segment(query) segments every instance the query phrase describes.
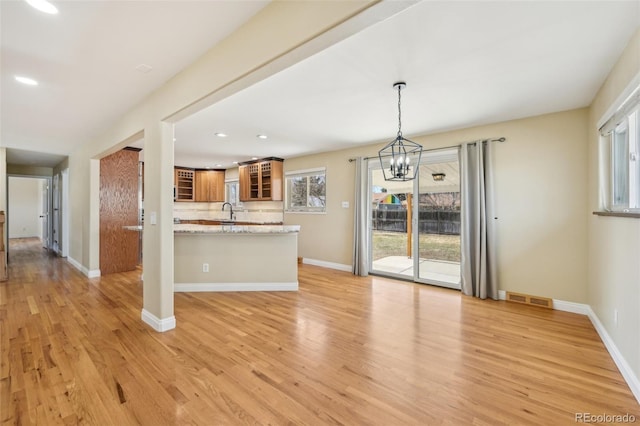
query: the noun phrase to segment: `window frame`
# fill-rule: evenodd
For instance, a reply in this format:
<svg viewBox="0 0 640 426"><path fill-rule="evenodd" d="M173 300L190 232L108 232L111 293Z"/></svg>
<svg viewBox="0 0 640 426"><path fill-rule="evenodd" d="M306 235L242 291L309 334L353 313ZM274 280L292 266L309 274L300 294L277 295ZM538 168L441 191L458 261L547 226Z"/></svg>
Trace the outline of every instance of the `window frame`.
<svg viewBox="0 0 640 426"><path fill-rule="evenodd" d="M606 180L606 193L602 198L604 211L620 213L640 213L640 101L625 110L622 116L617 117L616 124L602 135L605 145L604 152L606 156L604 171L602 179ZM620 157L619 144L623 144L624 148L623 158L625 158L624 162L619 162ZM617 183L622 183L624 195L620 193ZM625 198L620 202L621 195ZM616 135L625 135L620 138Z"/></svg>
<svg viewBox="0 0 640 426"><path fill-rule="evenodd" d="M234 208L242 208L244 204L240 200L240 193L239 178L237 179L233 179L225 180L225 202L229 202ZM230 199L230 194L229 185L233 185L236 186L236 201L233 203Z"/></svg>
<svg viewBox="0 0 640 426"><path fill-rule="evenodd" d="M640 218L640 72L638 72L610 105L597 122L597 128L600 137L598 147L599 154L598 181L598 210L593 212L594 215L623 217L630 218ZM624 175L624 179L617 181L628 187L627 203L617 203L614 198L615 194L614 182L616 181L617 174L614 151L615 147L614 136L617 129L622 130L629 117L635 113L635 121L632 125L636 126L635 134L630 128L628 134L633 133L633 137L627 145L626 151L628 156L625 168L632 172ZM619 156L618 160L623 157Z"/></svg>
<svg viewBox="0 0 640 426"><path fill-rule="evenodd" d="M325 167L324 167L310 169L300 170L285 172L284 181L285 179L284 213L290 213L317 214L326 214L327 208L327 171ZM309 206L309 193L307 190L307 206L303 207L300 206L296 207L290 207L290 179L293 178L307 177L307 189L309 186L309 177L321 175L324 177L324 206L320 207Z"/></svg>

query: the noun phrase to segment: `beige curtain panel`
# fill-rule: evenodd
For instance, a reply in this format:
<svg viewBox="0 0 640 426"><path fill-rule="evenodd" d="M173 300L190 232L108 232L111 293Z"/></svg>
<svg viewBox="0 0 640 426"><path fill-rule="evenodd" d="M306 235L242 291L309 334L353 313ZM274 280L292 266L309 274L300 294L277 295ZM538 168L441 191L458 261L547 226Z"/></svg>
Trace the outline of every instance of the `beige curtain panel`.
<svg viewBox="0 0 640 426"><path fill-rule="evenodd" d="M493 169L493 143L489 141L479 141L462 144L460 152L461 186L461 285L463 294L484 299L489 298L498 300L498 289L496 265L495 231L497 219L494 208Z"/></svg>

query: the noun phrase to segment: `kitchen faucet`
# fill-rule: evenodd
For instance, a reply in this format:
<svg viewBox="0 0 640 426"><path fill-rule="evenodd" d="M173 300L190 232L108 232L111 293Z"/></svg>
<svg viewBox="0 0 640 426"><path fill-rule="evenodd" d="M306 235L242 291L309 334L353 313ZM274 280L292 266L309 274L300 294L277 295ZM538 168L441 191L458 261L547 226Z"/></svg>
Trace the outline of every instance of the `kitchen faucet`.
<svg viewBox="0 0 640 426"><path fill-rule="evenodd" d="M233 221L234 219L233 207L232 206L229 202L224 202L222 206L222 211L226 210L225 209L225 206L228 205L230 209L230 221Z"/></svg>

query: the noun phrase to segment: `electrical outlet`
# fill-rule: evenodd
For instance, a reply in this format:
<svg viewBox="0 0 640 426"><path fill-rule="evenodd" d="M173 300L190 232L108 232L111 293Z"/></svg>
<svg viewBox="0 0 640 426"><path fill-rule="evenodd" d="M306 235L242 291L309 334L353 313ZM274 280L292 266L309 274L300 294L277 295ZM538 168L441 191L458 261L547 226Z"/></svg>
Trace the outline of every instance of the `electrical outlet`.
<svg viewBox="0 0 640 426"><path fill-rule="evenodd" d="M614 324L617 328L618 324L618 310L616 309L614 309Z"/></svg>
<svg viewBox="0 0 640 426"><path fill-rule="evenodd" d="M202 272L209 272L209 264L207 263L203 263L202 268Z"/></svg>

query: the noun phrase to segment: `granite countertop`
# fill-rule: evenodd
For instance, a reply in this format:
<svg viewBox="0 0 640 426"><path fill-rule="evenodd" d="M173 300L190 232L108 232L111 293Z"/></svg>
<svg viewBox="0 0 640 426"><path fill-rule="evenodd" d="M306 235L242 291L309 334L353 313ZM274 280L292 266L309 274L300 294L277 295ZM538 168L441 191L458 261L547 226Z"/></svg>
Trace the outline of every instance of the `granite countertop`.
<svg viewBox="0 0 640 426"><path fill-rule="evenodd" d="M230 233L237 234L275 234L296 233L300 231L300 225L207 225L185 224L174 224L174 233L178 234L226 234Z"/></svg>
<svg viewBox="0 0 640 426"><path fill-rule="evenodd" d="M209 225L181 223L182 224L174 224L174 233L203 234L237 233L240 234L269 234L292 233L300 231L300 225L286 225L260 224L256 223L249 225L244 224L240 225ZM143 231L143 225L131 225L121 227L126 230L139 232Z"/></svg>
<svg viewBox="0 0 640 426"><path fill-rule="evenodd" d="M223 219L180 219L176 222L174 218L174 224L186 224L209 225L226 225L230 224L241 225L283 225L282 221L277 222L257 221L251 221Z"/></svg>

